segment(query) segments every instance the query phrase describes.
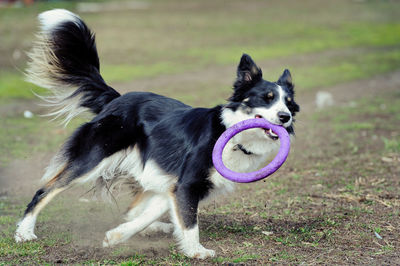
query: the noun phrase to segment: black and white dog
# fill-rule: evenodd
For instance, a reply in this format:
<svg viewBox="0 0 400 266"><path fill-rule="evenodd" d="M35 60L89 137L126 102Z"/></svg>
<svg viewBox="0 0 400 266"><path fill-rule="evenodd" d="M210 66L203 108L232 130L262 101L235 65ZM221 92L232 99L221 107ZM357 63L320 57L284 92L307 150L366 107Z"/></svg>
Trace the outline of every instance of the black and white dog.
<svg viewBox="0 0 400 266"><path fill-rule="evenodd" d="M189 257L198 258L212 257L216 253L200 245L197 212L200 202L234 190L234 183L220 176L213 167L211 156L214 144L226 128L242 120L253 118L263 118L274 124L282 125L293 135L293 118L300 108L294 100L294 88L289 70L285 70L277 82L263 81L261 70L246 53L240 59L233 94L225 105L220 105L213 108L193 108L174 99L147 92L132 92L122 95L105 83L99 72L99 62L94 35L78 16L66 10L56 9L39 14L41 29L38 39L29 55L31 59L27 71L28 80L49 90L51 94L42 98L55 108L51 115L65 118L65 123L87 110L95 115L93 119L79 127L66 142L51 162L42 179L45 185L36 192L16 230L15 237L16 242L36 239L34 228L37 215L53 197L74 184L92 181L103 184L120 178L135 182L137 193L127 213L126 222L106 233L102 246L107 247L123 242L139 232L148 233L156 231L173 232L183 253ZM269 156L277 151L280 145L274 132L258 129L251 129L236 135L224 149L223 158L227 167L239 172L249 172L260 168L266 164ZM171 223L163 223L158 220L169 211Z"/></svg>

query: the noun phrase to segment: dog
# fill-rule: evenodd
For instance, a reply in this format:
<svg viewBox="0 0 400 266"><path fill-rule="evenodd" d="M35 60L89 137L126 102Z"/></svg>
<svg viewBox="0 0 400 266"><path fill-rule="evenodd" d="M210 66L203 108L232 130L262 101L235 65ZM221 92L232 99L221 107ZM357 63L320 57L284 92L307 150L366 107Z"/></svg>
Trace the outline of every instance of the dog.
<svg viewBox="0 0 400 266"><path fill-rule="evenodd" d="M49 90L50 94L40 97L53 107L51 114L57 118L63 117L65 123L85 112L94 114L92 120L78 127L65 143L49 164L42 179L44 185L38 190L28 205L15 233L15 240L19 242L36 239L34 229L37 215L53 197L75 184L81 184L91 181L102 184L121 179L134 182L136 193L126 215L126 222L106 232L102 246L109 247L125 241L137 233L149 233L157 231L173 232L181 251L188 257L202 259L215 256L215 252L202 246L199 241L198 212L199 203L233 191L235 184L219 175L213 166L211 154L216 141L227 128L238 122L252 118L265 119L272 123L285 127L290 134L294 135L294 117L300 108L294 99L294 87L289 70L285 70L276 82L270 82L263 79L261 70L247 53L242 55L237 70L237 76L233 86L233 93L226 103L212 108L194 108L174 99L148 92L132 92L122 95L106 84L100 74L99 61L94 34L78 15L62 9L55 9L41 13L38 17L41 27L38 38L29 54L30 59L26 72L27 80ZM278 136L271 131L255 128L239 133L227 145L223 154L223 159L227 167L238 172L254 171L266 165L268 158L279 149ZM161 222L160 218L169 212L170 223Z"/></svg>

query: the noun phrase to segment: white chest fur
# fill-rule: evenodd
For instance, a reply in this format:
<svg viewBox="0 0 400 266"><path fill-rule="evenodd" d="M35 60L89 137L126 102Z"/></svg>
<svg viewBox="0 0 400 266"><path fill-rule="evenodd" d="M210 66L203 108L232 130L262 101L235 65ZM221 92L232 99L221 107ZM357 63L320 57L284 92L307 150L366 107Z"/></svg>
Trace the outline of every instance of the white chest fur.
<svg viewBox="0 0 400 266"><path fill-rule="evenodd" d="M223 161L226 167L234 171L239 172L250 172L255 171L263 167L268 163L268 159L276 152L280 145L262 145L264 149L264 153L260 154L246 154L241 150L237 148L234 138L227 144L223 152ZM209 196L206 199L206 203L216 198L230 193L234 191L236 183L229 180L223 177L213 168L210 172L210 180L213 184L213 188L210 192Z"/></svg>

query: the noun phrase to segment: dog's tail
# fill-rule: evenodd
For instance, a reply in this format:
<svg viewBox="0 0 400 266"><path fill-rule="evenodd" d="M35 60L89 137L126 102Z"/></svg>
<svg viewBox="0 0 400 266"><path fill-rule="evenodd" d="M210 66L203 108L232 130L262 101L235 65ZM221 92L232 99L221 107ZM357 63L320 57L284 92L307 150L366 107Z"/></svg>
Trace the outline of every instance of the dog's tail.
<svg viewBox="0 0 400 266"><path fill-rule="evenodd" d="M95 36L78 15L62 9L55 9L41 13L38 17L41 25L41 29L39 33L32 49L28 54L30 61L26 72L27 80L39 86L49 90L49 95L39 96L55 109L48 115L53 115L57 118L64 117L63 123L66 124L74 117L86 111L89 111L96 114L100 112L105 105L121 95L116 91L107 85L100 74L99 61L95 41Z"/></svg>

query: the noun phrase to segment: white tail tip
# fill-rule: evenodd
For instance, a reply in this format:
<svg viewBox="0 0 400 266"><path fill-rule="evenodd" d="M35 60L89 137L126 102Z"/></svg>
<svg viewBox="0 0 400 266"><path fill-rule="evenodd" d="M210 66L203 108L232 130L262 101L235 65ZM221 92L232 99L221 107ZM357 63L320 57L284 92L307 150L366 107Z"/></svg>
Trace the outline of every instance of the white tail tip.
<svg viewBox="0 0 400 266"><path fill-rule="evenodd" d="M38 18L39 20L41 25L41 29L44 31L50 31L55 28L55 27L61 23L68 21L72 21L76 23L80 20L79 16L67 10L63 9L55 9L47 11L46 11L40 14L39 14Z"/></svg>

